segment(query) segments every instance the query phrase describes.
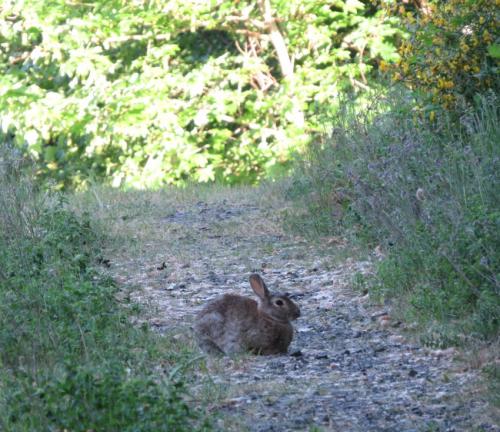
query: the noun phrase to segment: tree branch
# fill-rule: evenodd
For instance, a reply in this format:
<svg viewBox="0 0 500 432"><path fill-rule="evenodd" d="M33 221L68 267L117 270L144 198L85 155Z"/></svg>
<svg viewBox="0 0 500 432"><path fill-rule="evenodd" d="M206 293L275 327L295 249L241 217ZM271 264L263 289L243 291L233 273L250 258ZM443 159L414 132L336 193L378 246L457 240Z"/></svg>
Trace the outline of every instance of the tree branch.
<svg viewBox="0 0 500 432"><path fill-rule="evenodd" d="M288 50L284 39L278 27L275 19L273 18L270 0L258 0L258 5L264 19L264 21L269 31L269 37L276 51L281 70L284 77L289 77L293 76L293 64L288 53Z"/></svg>

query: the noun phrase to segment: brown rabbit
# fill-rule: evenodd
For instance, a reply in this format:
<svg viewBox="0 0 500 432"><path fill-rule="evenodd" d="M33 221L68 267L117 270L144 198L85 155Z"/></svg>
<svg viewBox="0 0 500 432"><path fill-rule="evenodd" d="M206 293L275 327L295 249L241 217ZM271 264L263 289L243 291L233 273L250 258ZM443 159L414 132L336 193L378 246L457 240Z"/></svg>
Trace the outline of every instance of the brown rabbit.
<svg viewBox="0 0 500 432"><path fill-rule="evenodd" d="M293 336L293 328L290 321L300 317L299 307L286 295L271 295L260 275L252 274L250 278L250 285L259 298L258 302L252 299L232 294L226 294L208 303L200 312L196 318L194 328L200 347L207 352L231 354L240 353L246 351L264 355L286 353Z"/></svg>

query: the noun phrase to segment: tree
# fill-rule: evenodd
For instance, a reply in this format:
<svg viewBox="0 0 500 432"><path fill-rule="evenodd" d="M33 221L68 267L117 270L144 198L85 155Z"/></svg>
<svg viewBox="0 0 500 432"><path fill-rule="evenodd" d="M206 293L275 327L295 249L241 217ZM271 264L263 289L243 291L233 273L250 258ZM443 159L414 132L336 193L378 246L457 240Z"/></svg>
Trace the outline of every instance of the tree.
<svg viewBox="0 0 500 432"><path fill-rule="evenodd" d="M252 182L285 166L292 150L300 149L321 125L321 115L334 112L336 96L346 90L362 91L370 84L367 78L377 58L391 59L396 56L393 39L397 31L394 21L384 22L379 10L357 0L260 0L201 2L193 0L152 1L147 3L116 0L71 3L61 0L26 0L19 2L3 0L0 9L0 112L3 133L12 134L20 147L26 147L41 163L41 174L53 178L61 185L84 186L91 176L114 184L141 187L183 182L189 179L197 181Z"/></svg>

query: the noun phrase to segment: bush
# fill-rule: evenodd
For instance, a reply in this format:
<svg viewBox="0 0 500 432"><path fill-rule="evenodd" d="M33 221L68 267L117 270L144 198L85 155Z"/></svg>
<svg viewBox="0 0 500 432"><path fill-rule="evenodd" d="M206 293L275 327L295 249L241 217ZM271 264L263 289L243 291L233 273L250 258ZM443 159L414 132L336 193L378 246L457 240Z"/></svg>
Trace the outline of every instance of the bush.
<svg viewBox="0 0 500 432"><path fill-rule="evenodd" d="M115 185L142 188L189 181L254 182L268 174L285 169L292 150L302 146L318 125L316 110L330 110L332 96L354 85L366 88L375 58L393 59L397 56L394 45L395 19L383 23L380 10L360 1L273 1L272 15L279 24L285 50L294 63L293 79L286 79L269 35L268 26L256 1L229 1L207 2L176 0L149 3L114 0L69 3L64 0L4 2L0 11L0 127L2 132L14 134L17 145L40 160L40 174L50 178L60 186L83 187L94 178Z"/></svg>
<svg viewBox="0 0 500 432"><path fill-rule="evenodd" d="M394 79L401 80L411 88L429 97L428 103L456 109L465 102L471 103L475 95L491 90L500 91L499 69L500 53L500 2L492 0L458 0L427 2L419 2L420 8L411 7L408 2L383 0L390 14L400 16L405 23L409 36L400 46L399 51L401 58L397 68L393 73ZM428 105L427 110L432 113L433 107Z"/></svg>
<svg viewBox="0 0 500 432"><path fill-rule="evenodd" d="M377 115L371 114L363 120L359 114L346 117L346 124L328 141L312 148L310 160L298 169L293 194L300 190L308 210L305 217L320 222L321 234L351 234L372 247L380 245L388 256L377 267L377 281L372 288L379 295L404 298L411 318L429 324L434 321L454 327L456 331L488 337L496 336L499 327L500 303L498 276L500 265L500 209L498 199L500 163L500 134L497 96L490 95L481 99L476 109L465 113L458 124L443 116L440 120L440 127L437 131L433 123L421 120L411 114L412 102L399 99L394 103L380 102Z"/></svg>
<svg viewBox="0 0 500 432"><path fill-rule="evenodd" d="M7 394L6 403L9 408L6 422L10 425L9 430L67 430L75 432L92 430L99 431L170 431L183 430L191 426L188 420L193 418L193 412L182 399L185 391L180 382L177 386L160 385L151 377L135 377L130 375L123 364L108 365L104 367L90 366L78 366L66 363L63 371L56 379L52 376L38 380L34 383L28 380L18 379L9 383L16 390Z"/></svg>
<svg viewBox="0 0 500 432"><path fill-rule="evenodd" d="M99 274L94 267L99 255L101 234L93 227L88 215L76 216L59 195L40 192L22 172L30 168L30 163L8 144L2 143L0 150L0 429L11 431L42 430L57 431L61 430L82 431L94 430L127 431L208 430L200 411L186 404L186 391L181 377L170 379L169 372L190 358L190 354L171 345L167 339L156 336L146 329L132 326L129 315L116 301L117 287L108 279ZM164 365L166 370L159 369L158 364Z"/></svg>

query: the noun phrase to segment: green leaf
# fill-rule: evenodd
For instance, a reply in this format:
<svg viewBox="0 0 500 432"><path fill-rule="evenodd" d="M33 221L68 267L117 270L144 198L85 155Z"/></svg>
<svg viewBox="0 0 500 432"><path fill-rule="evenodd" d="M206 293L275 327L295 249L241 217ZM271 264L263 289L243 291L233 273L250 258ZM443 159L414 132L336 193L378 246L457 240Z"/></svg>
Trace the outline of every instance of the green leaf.
<svg viewBox="0 0 500 432"><path fill-rule="evenodd" d="M496 59L500 58L500 44L490 44L487 49L490 56Z"/></svg>

